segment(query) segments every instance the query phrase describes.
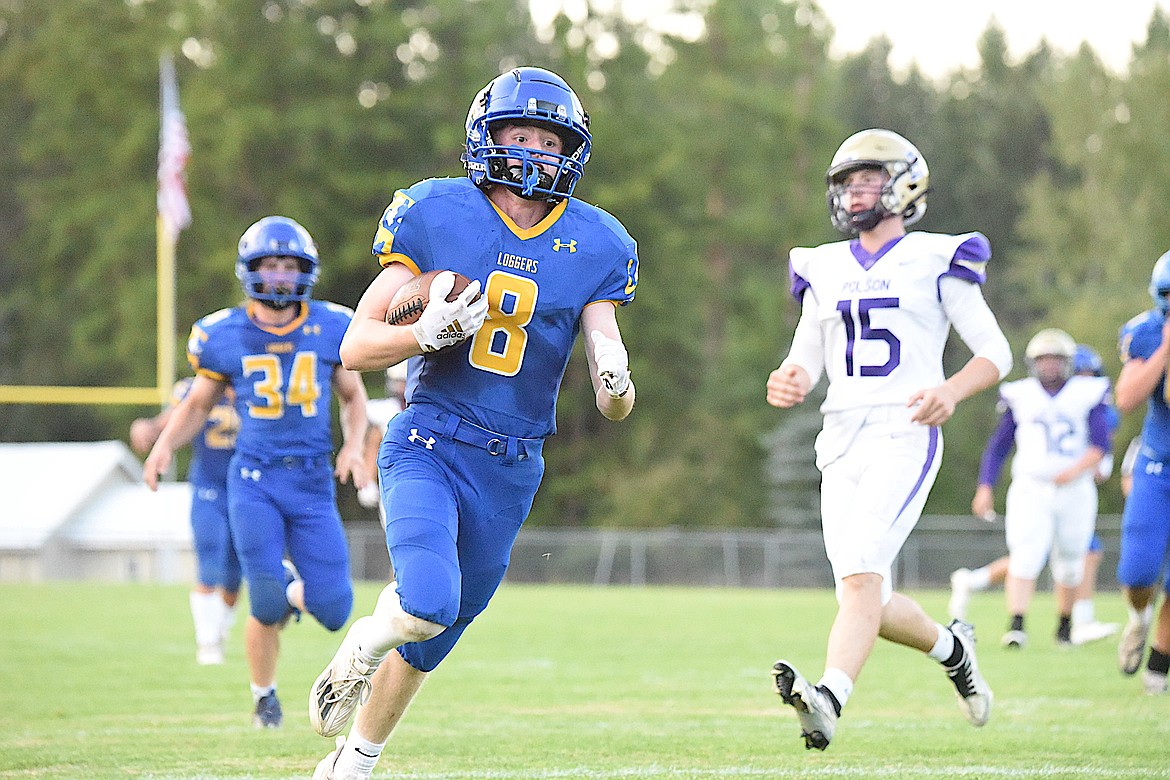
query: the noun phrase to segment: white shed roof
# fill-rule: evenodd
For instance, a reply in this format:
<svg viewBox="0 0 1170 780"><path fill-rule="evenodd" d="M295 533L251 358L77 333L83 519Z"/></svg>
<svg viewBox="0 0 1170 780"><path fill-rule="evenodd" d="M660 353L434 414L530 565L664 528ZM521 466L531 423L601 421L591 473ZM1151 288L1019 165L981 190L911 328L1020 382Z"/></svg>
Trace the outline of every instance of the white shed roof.
<svg viewBox="0 0 1170 780"><path fill-rule="evenodd" d="M94 442L0 443L0 550L34 550L40 548L53 536L77 523L77 528L67 533L79 542L101 529L116 536L137 533L130 530L142 515L173 513L160 511L182 502L180 486L175 483L158 495L143 499L136 494L150 492L141 482L142 464L123 441L102 441ZM189 514L189 491L186 487L187 503L180 515L185 520ZM130 501L131 510L119 505L115 510L109 502ZM124 519L115 523L115 515ZM113 526L121 526L115 533Z"/></svg>
<svg viewBox="0 0 1170 780"><path fill-rule="evenodd" d="M59 533L59 537L74 547L94 549L114 549L170 547L191 547L192 535L189 519L192 496L191 483L161 483L157 492L153 492L142 483L115 486L103 491L76 514Z"/></svg>

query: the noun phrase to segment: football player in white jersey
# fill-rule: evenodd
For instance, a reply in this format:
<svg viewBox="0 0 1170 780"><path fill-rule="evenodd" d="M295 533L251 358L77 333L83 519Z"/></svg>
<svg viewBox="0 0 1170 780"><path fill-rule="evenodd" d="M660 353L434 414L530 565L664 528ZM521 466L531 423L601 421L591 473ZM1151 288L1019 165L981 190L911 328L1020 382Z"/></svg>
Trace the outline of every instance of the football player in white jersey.
<svg viewBox="0 0 1170 780"><path fill-rule="evenodd" d="M1024 351L1030 377L1004 384L1000 390L1001 421L990 438L982 458L979 483L971 508L978 516L994 512L993 489L1002 466L1014 444L1016 452L1012 462L1012 480L1007 495L1004 529L1010 558L1004 591L1011 625L1001 640L1005 647L1023 648L1027 643L1024 621L1040 571L1048 560L1054 581L1059 620L1056 636L1058 644L1071 644L1071 620L1076 591L1084 576L1083 560L1093 534L1098 503L1095 476L1099 464L1111 447L1109 400L1110 383L1106 377L1073 375L1076 342L1062 330L1049 328L1037 332Z"/></svg>
<svg viewBox="0 0 1170 780"><path fill-rule="evenodd" d="M1094 533L1083 563L1084 572L1081 584L1076 588L1071 614L1072 624L1069 636L1072 645L1080 645L1109 637L1119 630L1119 624L1101 622L1096 619L1094 599L1098 569L1102 558L1102 545L1099 535ZM989 563L975 569L959 568L950 574L951 592L948 609L952 617L965 619L972 592L984 591L993 585L1003 585L1007 579L1010 557L1006 554ZM1105 377L1104 364L1098 352L1087 344L1078 344L1073 363L1073 374L1096 377ZM994 522L997 517L991 500L978 490L971 506L973 514L988 522ZM1095 469L1094 480L1097 485L1103 484L1112 476L1114 461L1112 452L1107 452ZM1107 408L1108 427L1110 438L1120 422L1120 414L1110 402ZM1126 461L1131 474L1135 453L1127 452L1122 464L1121 476L1123 495L1126 491Z"/></svg>
<svg viewBox="0 0 1170 780"><path fill-rule="evenodd" d="M932 620L914 600L893 590L891 565L917 521L938 471L942 452L941 428L960 401L995 384L1011 369L1011 350L980 290L991 248L982 234L945 235L905 230L924 215L930 174L921 153L901 135L874 128L850 136L835 154L827 174L830 219L850 240L790 251L792 292L802 309L789 354L767 380L767 402L786 409L804 401L823 373L829 378L822 430L816 441L816 463L822 474L821 505L823 536L834 576L839 608L829 635L824 674L815 686L801 676L789 661L777 661L772 671L776 693L797 711L806 748L826 749L861 669L878 637L922 651L941 664L955 687L961 711L975 727L989 719L992 695L976 664L973 627L959 620L945 626ZM952 324L974 356L948 379L942 365L943 349Z"/></svg>
<svg viewBox="0 0 1170 780"><path fill-rule="evenodd" d="M377 508L383 528L385 524L385 515L381 500L381 481L377 464L378 454L383 437L391 420L405 408L405 394L407 378L407 365L405 360L387 368L385 372L385 398L372 399L367 402L367 418L369 425L365 445L365 461L372 469L370 482L357 493L359 503L366 508Z"/></svg>

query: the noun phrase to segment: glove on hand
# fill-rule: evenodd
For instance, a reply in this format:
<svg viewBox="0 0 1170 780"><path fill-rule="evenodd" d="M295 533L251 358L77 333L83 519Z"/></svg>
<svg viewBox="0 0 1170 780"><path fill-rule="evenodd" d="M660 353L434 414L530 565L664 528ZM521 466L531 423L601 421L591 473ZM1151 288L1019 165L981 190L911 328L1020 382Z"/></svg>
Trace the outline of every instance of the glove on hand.
<svg viewBox="0 0 1170 780"><path fill-rule="evenodd" d="M593 342L596 369L609 395L613 398L622 398L629 389L630 375L628 364L628 353L620 341L608 337L595 329L590 335Z"/></svg>
<svg viewBox="0 0 1170 780"><path fill-rule="evenodd" d="M428 303L419 319L412 327L413 334L424 352L434 352L460 343L475 334L486 320L488 305L486 298L480 295L480 282L474 279L452 302L446 300L454 285L455 278L452 272L443 272L434 278L431 284Z"/></svg>

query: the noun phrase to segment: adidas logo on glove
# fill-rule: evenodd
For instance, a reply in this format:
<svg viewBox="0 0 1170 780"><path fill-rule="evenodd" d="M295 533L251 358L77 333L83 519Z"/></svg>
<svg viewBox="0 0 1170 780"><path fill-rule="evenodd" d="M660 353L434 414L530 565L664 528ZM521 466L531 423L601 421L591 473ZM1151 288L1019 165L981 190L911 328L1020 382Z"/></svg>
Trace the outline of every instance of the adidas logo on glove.
<svg viewBox="0 0 1170 780"><path fill-rule="evenodd" d="M436 339L440 341L448 341L456 343L466 338L466 334L458 321L453 322L440 332L436 334Z"/></svg>

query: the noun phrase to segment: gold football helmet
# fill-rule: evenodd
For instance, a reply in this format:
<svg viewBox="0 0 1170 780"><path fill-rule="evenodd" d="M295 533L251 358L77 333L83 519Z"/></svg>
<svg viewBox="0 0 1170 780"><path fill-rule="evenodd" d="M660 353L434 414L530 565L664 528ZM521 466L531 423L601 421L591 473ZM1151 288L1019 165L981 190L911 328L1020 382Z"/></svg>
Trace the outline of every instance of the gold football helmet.
<svg viewBox="0 0 1170 780"><path fill-rule="evenodd" d="M1066 370L1062 372L1065 379L1072 375L1074 362L1077 350L1077 345L1074 339L1066 332L1057 328L1045 328L1036 333L1028 343L1025 350L1025 360L1030 375L1036 376L1035 361L1042 356L1057 356L1065 359L1067 365Z"/></svg>
<svg viewBox="0 0 1170 780"><path fill-rule="evenodd" d="M925 160L914 145L897 133L882 129L869 129L858 132L844 141L835 154L826 175L828 187L827 199L832 223L838 230L851 235L874 228L881 220L894 215L901 215L908 226L922 218L926 210L926 197L929 187L929 171ZM884 171L886 178L878 203L874 208L861 212L852 214L843 206L844 180L851 173L860 169L874 169Z"/></svg>

